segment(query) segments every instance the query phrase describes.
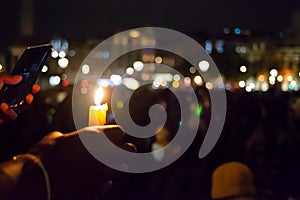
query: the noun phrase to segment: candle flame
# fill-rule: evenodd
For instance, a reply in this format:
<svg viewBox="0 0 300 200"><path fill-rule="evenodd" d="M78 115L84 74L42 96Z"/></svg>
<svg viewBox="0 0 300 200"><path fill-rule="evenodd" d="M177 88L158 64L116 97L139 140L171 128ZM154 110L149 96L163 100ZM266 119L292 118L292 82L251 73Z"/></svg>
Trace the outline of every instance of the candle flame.
<svg viewBox="0 0 300 200"><path fill-rule="evenodd" d="M96 105L100 105L102 101L104 95L104 91L102 87L98 87L100 88L97 88L96 93L95 91L94 101Z"/></svg>

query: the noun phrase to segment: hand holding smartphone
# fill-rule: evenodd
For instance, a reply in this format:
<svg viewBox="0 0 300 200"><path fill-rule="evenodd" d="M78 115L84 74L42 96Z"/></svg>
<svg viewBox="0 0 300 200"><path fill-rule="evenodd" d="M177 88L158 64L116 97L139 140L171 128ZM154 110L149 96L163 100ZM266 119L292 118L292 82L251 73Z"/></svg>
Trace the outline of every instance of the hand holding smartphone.
<svg viewBox="0 0 300 200"><path fill-rule="evenodd" d="M29 47L25 50L20 58L17 62L10 75L18 75L22 76L22 80L17 84L14 85L4 84L0 92L0 103L4 102L8 104L15 112L21 112L25 102L26 95L30 93L32 88L36 81L44 65L46 60L49 56L52 50L52 46L48 44L44 44L46 45L42 45Z"/></svg>

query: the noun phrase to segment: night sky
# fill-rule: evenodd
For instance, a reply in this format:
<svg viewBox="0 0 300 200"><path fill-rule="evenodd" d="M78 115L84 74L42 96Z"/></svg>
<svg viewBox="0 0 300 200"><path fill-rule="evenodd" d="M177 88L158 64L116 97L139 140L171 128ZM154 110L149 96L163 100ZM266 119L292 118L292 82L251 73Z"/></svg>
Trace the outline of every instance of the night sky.
<svg viewBox="0 0 300 200"><path fill-rule="evenodd" d="M71 38L85 38L90 36L99 37L107 37L118 31L144 26L156 26L174 29L189 34L193 34L201 31L206 32L222 32L224 27L234 28L235 27L247 28L254 31L275 33L286 30L291 23L291 17L296 10L299 10L298 0L278 0L274 1L258 0L200 0L196 1L162 0L151 0L146 1L138 0L125 1L117 0L86 0L82 1L56 0L42 1L34 0L34 36L38 38L50 38L54 36L61 36ZM19 30L20 0L4 1L0 3L0 15L2 31L0 32L1 40L13 40L19 36Z"/></svg>

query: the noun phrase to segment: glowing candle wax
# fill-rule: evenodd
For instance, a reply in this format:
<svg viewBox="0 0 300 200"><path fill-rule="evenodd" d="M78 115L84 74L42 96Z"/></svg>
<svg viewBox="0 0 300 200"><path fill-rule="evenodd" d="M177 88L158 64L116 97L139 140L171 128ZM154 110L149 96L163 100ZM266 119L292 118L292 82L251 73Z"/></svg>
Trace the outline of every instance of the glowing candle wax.
<svg viewBox="0 0 300 200"><path fill-rule="evenodd" d="M107 103L103 104L101 104L104 94L103 88L99 87L100 88L97 88L95 95L95 105L90 106L89 111L89 118L88 125L91 126L95 126L104 125L106 122L106 113L108 109L108 107Z"/></svg>

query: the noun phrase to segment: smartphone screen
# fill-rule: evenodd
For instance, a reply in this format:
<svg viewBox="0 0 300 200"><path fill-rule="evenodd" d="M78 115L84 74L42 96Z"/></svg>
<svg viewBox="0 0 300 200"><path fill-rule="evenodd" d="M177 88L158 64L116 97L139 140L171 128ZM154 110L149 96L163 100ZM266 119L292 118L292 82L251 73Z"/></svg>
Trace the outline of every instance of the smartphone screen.
<svg viewBox="0 0 300 200"><path fill-rule="evenodd" d="M43 45L30 47L25 50L20 58L17 62L11 73L13 75L20 75L23 77L20 83L15 85L11 85L5 84L1 90L0 95L0 102L5 102L12 108L16 109L24 104L25 100L27 94L31 92L32 87L37 80L38 77L41 72L42 68L44 65L46 60L49 56L52 50L52 46L48 44Z"/></svg>

